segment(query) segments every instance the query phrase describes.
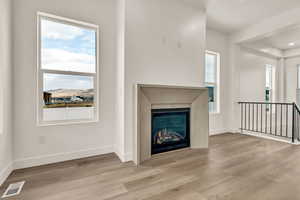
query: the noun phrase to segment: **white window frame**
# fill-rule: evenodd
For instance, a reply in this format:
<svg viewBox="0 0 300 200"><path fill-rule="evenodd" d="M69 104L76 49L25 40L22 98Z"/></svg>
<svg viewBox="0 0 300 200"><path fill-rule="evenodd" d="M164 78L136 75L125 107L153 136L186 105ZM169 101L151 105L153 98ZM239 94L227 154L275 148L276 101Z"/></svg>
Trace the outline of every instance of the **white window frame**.
<svg viewBox="0 0 300 200"><path fill-rule="evenodd" d="M216 56L216 61L215 78L216 78L215 82L206 82L206 78L205 76L204 82L205 80L205 87L212 86L215 88L214 96L215 94L215 101L216 109L212 112L209 113L212 114L219 114L221 113L220 106L220 68L221 58L220 53L214 51L208 50L206 50L205 53L205 57L206 59L206 54L210 54ZM205 62L205 71L206 69L206 60ZM206 75L206 71L205 74Z"/></svg>
<svg viewBox="0 0 300 200"><path fill-rule="evenodd" d="M74 124L89 123L99 122L99 61L99 26L92 24L67 18L54 15L42 12L37 12L37 105L37 126L62 125ZM96 32L96 65L95 73L83 72L79 72L58 70L54 70L42 69L41 62L41 19L48 19L48 20L64 24L66 24L93 30ZM43 121L43 74L46 73L58 74L67 75L77 75L93 77L94 79L94 88L95 92L94 101L94 118L92 119L67 120Z"/></svg>

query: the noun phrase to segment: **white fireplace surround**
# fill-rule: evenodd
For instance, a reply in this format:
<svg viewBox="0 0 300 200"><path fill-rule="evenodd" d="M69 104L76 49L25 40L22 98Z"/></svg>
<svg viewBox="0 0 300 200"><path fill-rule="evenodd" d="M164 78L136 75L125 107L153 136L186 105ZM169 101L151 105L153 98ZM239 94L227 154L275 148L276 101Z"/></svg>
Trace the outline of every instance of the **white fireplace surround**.
<svg viewBox="0 0 300 200"><path fill-rule="evenodd" d="M191 148L208 148L209 124L208 97L208 92L207 88L201 87L178 86L160 85L140 84L136 84L136 120L134 150L134 162L137 164L143 163L142 162L151 158L151 109L182 108L191 108L190 117L190 140Z"/></svg>

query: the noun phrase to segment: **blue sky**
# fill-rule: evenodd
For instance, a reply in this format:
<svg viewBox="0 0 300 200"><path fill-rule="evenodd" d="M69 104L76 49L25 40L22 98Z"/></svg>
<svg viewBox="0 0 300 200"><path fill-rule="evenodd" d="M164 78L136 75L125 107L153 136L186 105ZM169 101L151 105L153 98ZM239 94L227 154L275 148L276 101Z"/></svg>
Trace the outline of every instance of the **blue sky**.
<svg viewBox="0 0 300 200"><path fill-rule="evenodd" d="M96 69L96 51L95 47L96 41L96 31L89 29L50 21L42 18L41 23L41 61L43 69L61 70L68 71L83 72L94 73ZM70 89L88 89L92 87L91 78L82 76L66 76L49 74L44 76L44 84L45 82L44 90L59 89L59 88Z"/></svg>

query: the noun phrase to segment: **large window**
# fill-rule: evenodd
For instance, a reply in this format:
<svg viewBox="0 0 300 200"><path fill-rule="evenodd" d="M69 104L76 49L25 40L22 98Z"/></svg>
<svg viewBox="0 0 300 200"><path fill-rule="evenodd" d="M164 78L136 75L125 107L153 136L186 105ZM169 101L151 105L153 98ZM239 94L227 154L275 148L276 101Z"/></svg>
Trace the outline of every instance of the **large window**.
<svg viewBox="0 0 300 200"><path fill-rule="evenodd" d="M266 67L266 74L265 91L265 101L267 102L271 102L275 100L275 69L273 65L268 64L264 67Z"/></svg>
<svg viewBox="0 0 300 200"><path fill-rule="evenodd" d="M73 123L94 121L98 120L98 64L98 27L94 25L42 13L38 13L38 65L38 121L40 125L47 124Z"/></svg>
<svg viewBox="0 0 300 200"><path fill-rule="evenodd" d="M206 51L205 60L205 84L208 89L209 95L209 109L210 113L218 113L219 111L219 74L220 58L220 54L215 52L210 51Z"/></svg>

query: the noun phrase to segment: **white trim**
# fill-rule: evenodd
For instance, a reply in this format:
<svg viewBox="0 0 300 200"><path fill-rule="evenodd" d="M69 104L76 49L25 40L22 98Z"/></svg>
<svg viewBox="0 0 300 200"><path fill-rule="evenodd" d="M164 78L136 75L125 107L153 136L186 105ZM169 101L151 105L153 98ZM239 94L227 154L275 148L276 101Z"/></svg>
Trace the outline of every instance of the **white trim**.
<svg viewBox="0 0 300 200"><path fill-rule="evenodd" d="M0 172L0 186L6 181L9 176L14 170L44 165L49 164L57 163L71 160L84 158L106 154L111 153L115 153L117 154L114 150L113 146L104 146L106 147L99 148L89 149L71 152L61 153L42 156L28 158L16 160L8 165L1 171ZM123 159L122 162L126 162L132 160L131 158L131 154L126 154Z"/></svg>
<svg viewBox="0 0 300 200"><path fill-rule="evenodd" d="M238 129L232 129L228 130L229 133L240 134L240 130Z"/></svg>
<svg viewBox="0 0 300 200"><path fill-rule="evenodd" d="M71 152L61 153L48 155L35 157L31 157L23 159L19 159L14 161L14 169L19 169L43 165L56 163L71 160L84 158L94 156L110 153L114 153L114 149L113 146L107 146L100 148L96 148L83 150Z"/></svg>
<svg viewBox="0 0 300 200"><path fill-rule="evenodd" d="M13 166L13 162L12 162L6 166L1 172L0 170L0 186L5 182L8 177L12 172L14 170Z"/></svg>
<svg viewBox="0 0 300 200"><path fill-rule="evenodd" d="M36 126L47 126L64 125L68 125L86 123L94 123L99 122L99 116L100 110L99 112L100 100L100 77L99 56L100 58L99 51L100 43L99 34L99 26L94 24L89 23L59 16L42 12L37 12L37 55L36 90L37 91L36 96L37 100L36 105ZM41 69L41 40L40 36L41 28L40 23L42 18L49 18L49 20L56 21L61 23L68 24L93 30L96 32L96 67L95 72L84 72L62 71ZM94 107L94 118L86 120L72 120L50 121L50 122L42 120L42 110L43 105L42 104L43 100L42 98L43 90L42 92L43 82L43 73L54 73L70 75L74 75L89 76L94 77L94 88L95 92Z"/></svg>
<svg viewBox="0 0 300 200"><path fill-rule="evenodd" d="M296 143L292 143L291 139L285 139L280 137L270 136L260 133L256 133L247 131L244 131L240 134L245 135L247 135L256 137L261 138L272 140L279 142L282 142L295 145L300 145L300 143L296 141L294 142Z"/></svg>
<svg viewBox="0 0 300 200"><path fill-rule="evenodd" d="M125 162L125 161L124 157L122 153L116 145L114 145L114 151L115 153L118 157L121 162Z"/></svg>
<svg viewBox="0 0 300 200"><path fill-rule="evenodd" d="M209 131L209 136L217 135L221 135L227 133L231 133L229 130L225 129L221 129L217 130L213 130Z"/></svg>
<svg viewBox="0 0 300 200"><path fill-rule="evenodd" d="M56 126L72 125L85 124L90 124L97 123L100 121L97 119L95 120L72 120L68 121L64 120L58 121L40 122L36 125L39 127Z"/></svg>
<svg viewBox="0 0 300 200"><path fill-rule="evenodd" d="M124 158L124 162L134 161L133 160L133 155L130 151L129 153L125 153Z"/></svg>
<svg viewBox="0 0 300 200"><path fill-rule="evenodd" d="M38 16L42 16L48 18L56 19L60 21L65 21L70 23L71 24L75 24L82 25L87 28L92 27L90 28L98 29L99 26L94 24L82 21L75 20L70 18L63 17L56 15L43 12L38 11L37 14Z"/></svg>
<svg viewBox="0 0 300 200"><path fill-rule="evenodd" d="M115 145L114 147L114 151L116 155L117 155L121 162L124 162L133 161L133 154L131 153L125 153L121 152L119 148Z"/></svg>

